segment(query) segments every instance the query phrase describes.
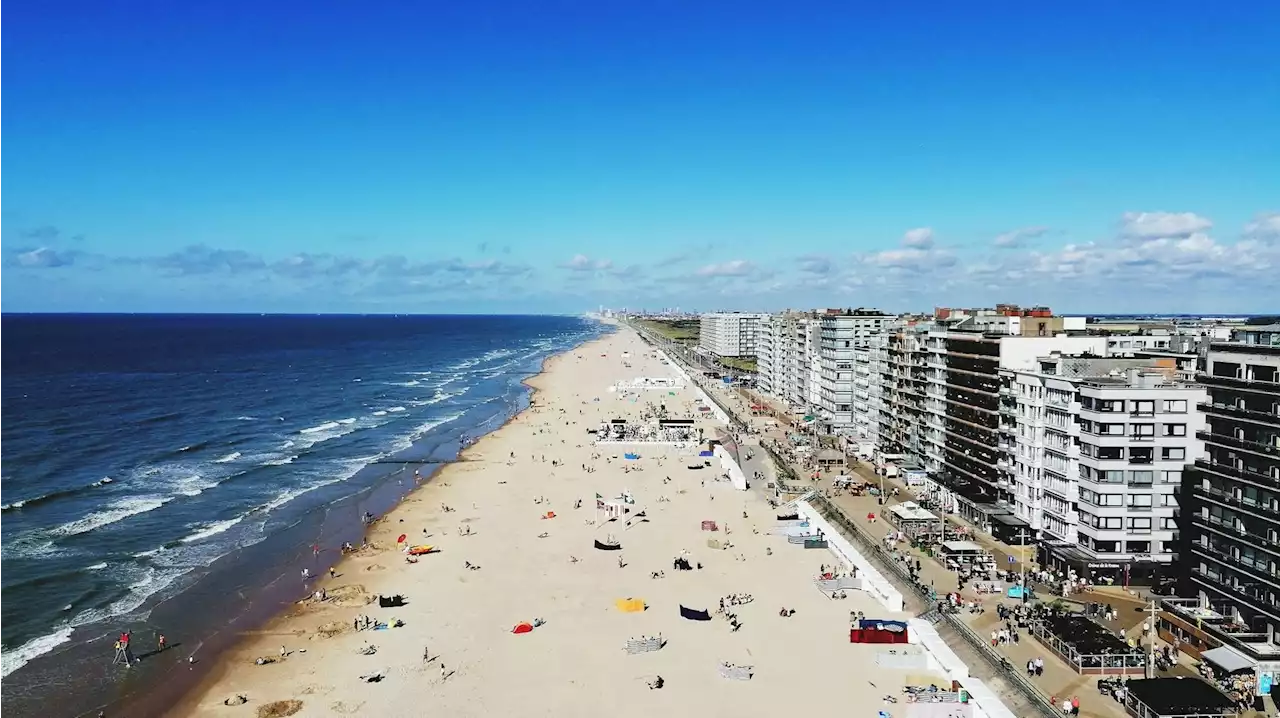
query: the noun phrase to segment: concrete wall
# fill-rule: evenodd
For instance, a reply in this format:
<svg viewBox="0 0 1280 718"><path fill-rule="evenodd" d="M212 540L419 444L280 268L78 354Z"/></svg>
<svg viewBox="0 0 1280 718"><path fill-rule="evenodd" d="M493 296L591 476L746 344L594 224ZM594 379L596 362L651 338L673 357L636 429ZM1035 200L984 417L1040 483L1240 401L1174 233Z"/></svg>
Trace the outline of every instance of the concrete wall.
<svg viewBox="0 0 1280 718"><path fill-rule="evenodd" d="M734 488L740 491L746 491L748 487L744 472L727 451L720 445L716 445L713 454L720 459L722 469L728 473Z"/></svg>
<svg viewBox="0 0 1280 718"><path fill-rule="evenodd" d="M846 565L857 568L859 575L863 578L866 589L886 610L897 612L903 611L903 596L868 560L855 550L849 541L829 524L822 515L806 502L802 501L796 504L797 514L809 521L811 529L820 530L828 541L831 552Z"/></svg>

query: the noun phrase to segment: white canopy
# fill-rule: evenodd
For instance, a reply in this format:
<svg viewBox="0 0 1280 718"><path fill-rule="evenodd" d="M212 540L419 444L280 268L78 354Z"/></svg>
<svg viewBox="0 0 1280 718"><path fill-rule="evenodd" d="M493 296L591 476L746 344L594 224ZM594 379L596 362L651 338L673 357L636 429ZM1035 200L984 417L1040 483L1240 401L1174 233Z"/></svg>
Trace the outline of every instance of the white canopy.
<svg viewBox="0 0 1280 718"><path fill-rule="evenodd" d="M982 547L971 541L958 540L944 542L942 545L945 550L950 553L973 553L983 551Z"/></svg>
<svg viewBox="0 0 1280 718"><path fill-rule="evenodd" d="M905 521L936 521L937 517L929 511L922 508L914 502L907 501L891 507L890 510L898 519Z"/></svg>
<svg viewBox="0 0 1280 718"><path fill-rule="evenodd" d="M1229 673L1233 673L1248 669L1253 669L1257 667L1257 662L1227 646L1221 646L1201 653L1201 659L1208 661Z"/></svg>

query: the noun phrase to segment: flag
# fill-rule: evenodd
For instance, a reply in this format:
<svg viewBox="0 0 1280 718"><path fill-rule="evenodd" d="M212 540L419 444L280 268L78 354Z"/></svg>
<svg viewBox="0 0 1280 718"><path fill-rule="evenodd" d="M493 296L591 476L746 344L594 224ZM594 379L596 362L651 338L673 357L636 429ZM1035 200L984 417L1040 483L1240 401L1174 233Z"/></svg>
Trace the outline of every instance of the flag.
<svg viewBox="0 0 1280 718"><path fill-rule="evenodd" d="M595 497L598 500L603 499L603 497L601 494L597 493L596 492Z"/></svg>

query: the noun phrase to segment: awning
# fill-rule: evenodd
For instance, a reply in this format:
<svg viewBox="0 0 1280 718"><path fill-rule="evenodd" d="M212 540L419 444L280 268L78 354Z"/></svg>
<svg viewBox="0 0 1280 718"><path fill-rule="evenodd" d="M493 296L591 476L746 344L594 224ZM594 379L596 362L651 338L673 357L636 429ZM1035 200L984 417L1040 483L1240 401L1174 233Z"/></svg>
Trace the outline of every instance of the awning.
<svg viewBox="0 0 1280 718"><path fill-rule="evenodd" d="M950 553L976 553L982 551L982 547L974 542L962 540L956 541L947 541L942 544L943 548Z"/></svg>
<svg viewBox="0 0 1280 718"><path fill-rule="evenodd" d="M899 519L905 521L936 521L937 517L932 513L922 508L917 504L913 502L905 502L900 504L892 506L889 511Z"/></svg>
<svg viewBox="0 0 1280 718"><path fill-rule="evenodd" d="M1204 652L1200 656L1202 660L1206 660L1228 673L1235 673L1241 671L1254 669L1258 666L1255 661L1227 646L1221 646Z"/></svg>

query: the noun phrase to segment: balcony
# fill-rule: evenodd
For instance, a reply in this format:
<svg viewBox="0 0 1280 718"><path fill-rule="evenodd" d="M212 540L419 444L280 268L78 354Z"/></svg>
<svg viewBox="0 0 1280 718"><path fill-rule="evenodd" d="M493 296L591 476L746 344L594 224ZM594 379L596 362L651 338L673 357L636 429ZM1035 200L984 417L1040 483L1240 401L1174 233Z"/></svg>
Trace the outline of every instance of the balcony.
<svg viewBox="0 0 1280 718"><path fill-rule="evenodd" d="M1208 443L1235 448L1270 457L1280 458L1280 446L1273 445L1264 443L1206 431L1196 431L1196 437Z"/></svg>
<svg viewBox="0 0 1280 718"><path fill-rule="evenodd" d="M1199 513L1191 513L1191 523L1207 528L1211 531L1228 539L1243 544L1261 547L1275 554L1280 555L1280 540L1273 540L1266 536L1245 531L1243 522L1237 526L1233 522L1211 515L1205 516Z"/></svg>
<svg viewBox="0 0 1280 718"><path fill-rule="evenodd" d="M1197 409L1207 414L1263 423L1270 425L1280 424L1280 416L1273 413L1238 407L1240 406L1205 402L1196 404Z"/></svg>
<svg viewBox="0 0 1280 718"><path fill-rule="evenodd" d="M1192 543L1192 550L1210 559L1229 566L1236 570L1241 570L1274 586L1280 588L1280 575L1270 573L1265 566L1259 567L1256 563L1245 560L1241 557L1237 557L1227 551L1223 551L1196 543Z"/></svg>
<svg viewBox="0 0 1280 718"><path fill-rule="evenodd" d="M1254 379L1252 380L1234 377L1216 376L1200 372L1197 376L1197 382L1210 386L1222 386L1260 392L1273 393L1280 389L1280 383Z"/></svg>
<svg viewBox="0 0 1280 718"><path fill-rule="evenodd" d="M1212 473L1253 483L1275 489L1280 487L1280 481L1266 474L1246 471L1227 465L1204 459L1195 459L1194 464L1198 469Z"/></svg>

